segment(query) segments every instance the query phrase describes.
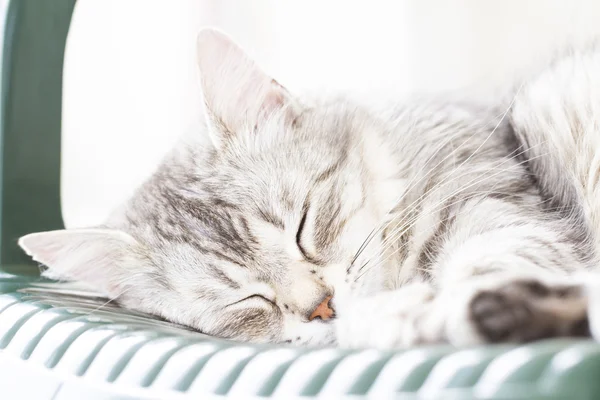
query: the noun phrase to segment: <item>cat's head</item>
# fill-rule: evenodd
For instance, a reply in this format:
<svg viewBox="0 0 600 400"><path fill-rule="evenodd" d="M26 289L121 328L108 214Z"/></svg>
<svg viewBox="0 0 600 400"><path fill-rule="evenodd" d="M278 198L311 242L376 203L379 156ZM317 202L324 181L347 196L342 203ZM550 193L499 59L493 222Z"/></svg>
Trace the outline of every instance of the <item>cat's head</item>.
<svg viewBox="0 0 600 400"><path fill-rule="evenodd" d="M382 219L382 206L375 198L374 178L385 150L377 140L381 123L364 110L345 101L324 102L312 106L299 101L263 72L225 35L209 29L198 35L198 59L207 118L202 131L182 142L165 160L153 176L102 227L35 233L21 238L19 243L30 256L49 267L47 276L84 281L115 298L126 307L152 313L214 335L242 340L308 343L333 343L332 321L343 297L353 291L378 289L382 283L369 272L355 282L365 258L372 258L381 242L378 234L356 261L357 250Z"/></svg>

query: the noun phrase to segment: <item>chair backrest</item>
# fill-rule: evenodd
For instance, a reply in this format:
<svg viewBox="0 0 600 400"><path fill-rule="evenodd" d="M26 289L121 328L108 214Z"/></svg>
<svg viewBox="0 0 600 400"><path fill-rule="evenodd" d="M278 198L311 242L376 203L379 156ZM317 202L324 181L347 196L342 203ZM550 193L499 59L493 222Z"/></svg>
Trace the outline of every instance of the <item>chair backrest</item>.
<svg viewBox="0 0 600 400"><path fill-rule="evenodd" d="M2 62L0 111L0 266L32 263L17 245L18 236L31 232L63 228L60 197L61 108L63 60L66 40L72 13L76 0L9 0L6 18Z"/></svg>

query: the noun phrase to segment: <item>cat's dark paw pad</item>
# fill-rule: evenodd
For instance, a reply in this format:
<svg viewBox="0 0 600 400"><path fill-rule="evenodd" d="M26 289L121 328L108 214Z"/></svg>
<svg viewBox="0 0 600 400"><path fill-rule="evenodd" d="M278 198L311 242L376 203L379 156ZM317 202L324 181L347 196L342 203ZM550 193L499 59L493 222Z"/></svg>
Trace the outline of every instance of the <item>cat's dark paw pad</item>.
<svg viewBox="0 0 600 400"><path fill-rule="evenodd" d="M484 290L475 294L469 304L469 314L474 327L484 340L489 343L504 342L527 342L546 338L564 336L590 336L587 314L587 301L580 287L574 286L553 287L536 281L523 281L512 282L493 290Z"/></svg>

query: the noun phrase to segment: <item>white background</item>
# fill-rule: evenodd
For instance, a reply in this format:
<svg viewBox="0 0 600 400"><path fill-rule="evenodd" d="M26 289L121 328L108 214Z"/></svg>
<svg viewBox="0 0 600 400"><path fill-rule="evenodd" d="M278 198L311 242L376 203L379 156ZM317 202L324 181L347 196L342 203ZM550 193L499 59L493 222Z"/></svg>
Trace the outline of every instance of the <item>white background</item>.
<svg viewBox="0 0 600 400"><path fill-rule="evenodd" d="M313 91L393 92L399 95L414 91L436 91L475 85L482 87L500 86L518 71L547 57L564 44L600 34L600 2L593 0L461 0L364 1L290 0L78 0L67 47L64 83L62 195L65 221L68 227L100 224L111 209L129 196L137 185L148 176L166 151L202 114L195 65L195 36L202 26L217 26L231 35L275 78L292 92Z"/></svg>

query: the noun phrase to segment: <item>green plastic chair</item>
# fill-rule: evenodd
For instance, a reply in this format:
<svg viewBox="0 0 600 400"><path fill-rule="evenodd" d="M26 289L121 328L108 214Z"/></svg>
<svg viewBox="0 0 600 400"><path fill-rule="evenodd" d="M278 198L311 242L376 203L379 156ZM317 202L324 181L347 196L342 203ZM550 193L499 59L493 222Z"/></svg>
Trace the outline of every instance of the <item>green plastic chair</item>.
<svg viewBox="0 0 600 400"><path fill-rule="evenodd" d="M523 346L508 345L461 349L444 346L392 351L363 350L349 351L330 348L302 348L243 344L212 338L108 304L102 299L63 293L69 286L39 278L38 269L17 247L16 238L29 232L61 228L60 181L61 91L64 48L75 0L13 0L9 2L3 48L0 109L0 161L0 399L114 399L254 397L298 398L315 397L330 398L467 399L600 399L600 345L592 341L554 340Z"/></svg>

